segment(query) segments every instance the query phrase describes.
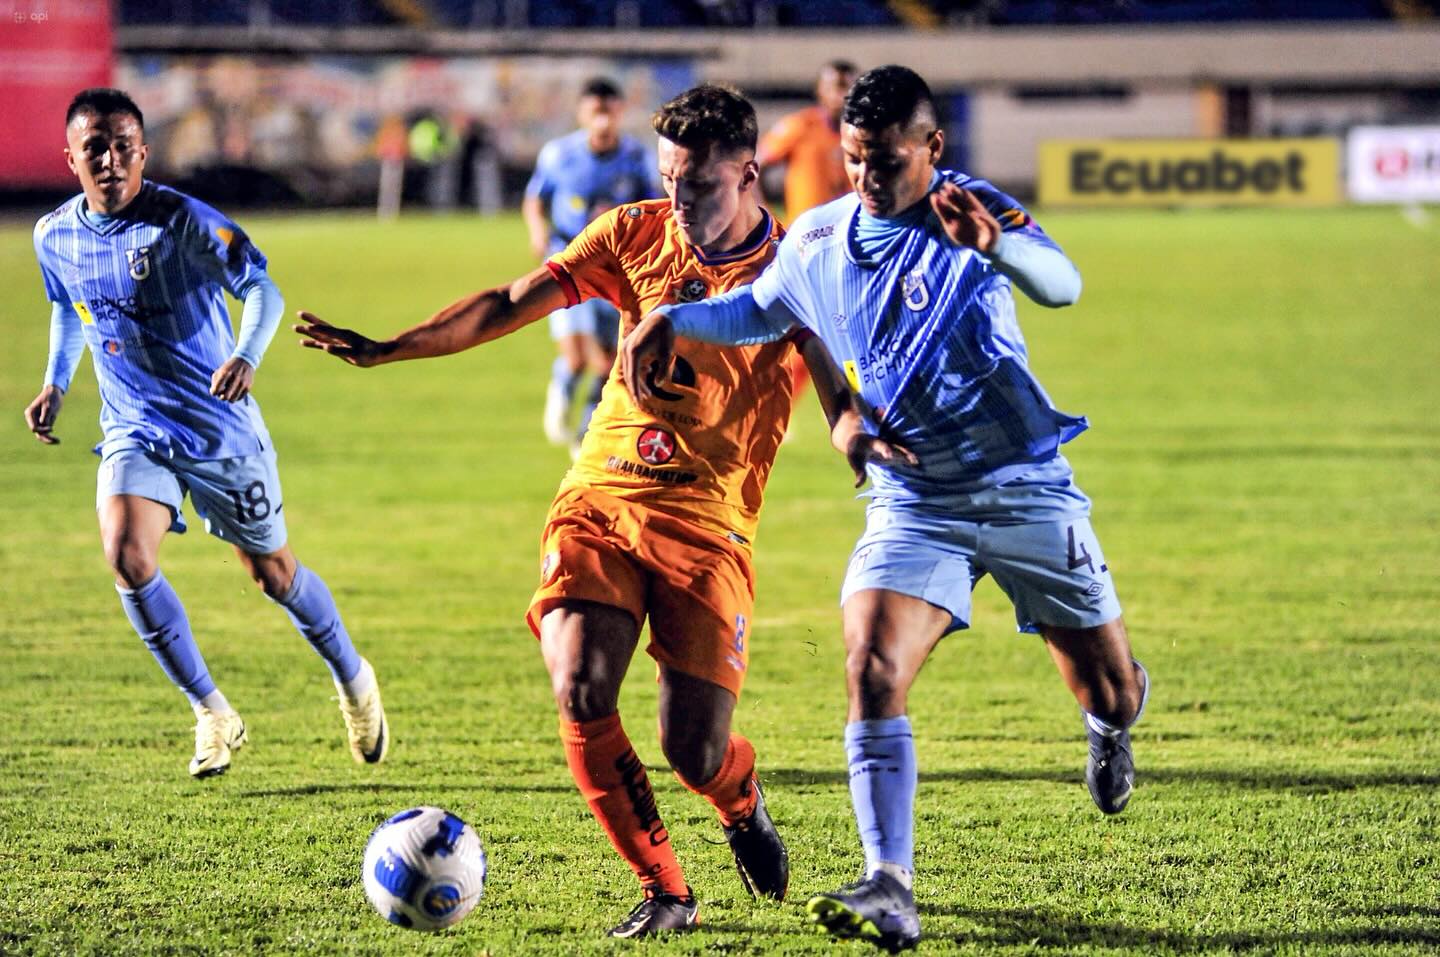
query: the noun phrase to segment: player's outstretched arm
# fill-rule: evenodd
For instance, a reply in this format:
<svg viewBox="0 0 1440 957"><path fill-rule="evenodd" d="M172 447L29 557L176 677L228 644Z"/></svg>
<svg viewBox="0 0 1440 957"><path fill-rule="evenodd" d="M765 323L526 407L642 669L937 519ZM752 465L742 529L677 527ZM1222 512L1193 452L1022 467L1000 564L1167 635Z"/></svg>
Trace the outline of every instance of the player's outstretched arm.
<svg viewBox="0 0 1440 957"><path fill-rule="evenodd" d="M60 444L60 439L53 434L54 425L62 406L64 391L52 384L46 384L35 398L26 408L24 414L27 427L35 434L37 440L45 444Z"/></svg>
<svg viewBox="0 0 1440 957"><path fill-rule="evenodd" d="M777 303L768 310L760 308L749 284L699 302L663 305L646 317L622 342L618 355L622 378L636 403L653 396L652 378L644 373L655 365L654 386L668 381L675 337L680 336L718 345L752 345L778 341L788 335L798 321L784 305Z"/></svg>
<svg viewBox="0 0 1440 957"><path fill-rule="evenodd" d="M391 362L450 355L502 337L568 304L566 294L555 276L544 266L509 284L469 295L442 309L430 319L387 340L374 340L352 330L332 325L305 310L298 312L303 323L293 326L304 347L322 350L354 366L368 367Z"/></svg>

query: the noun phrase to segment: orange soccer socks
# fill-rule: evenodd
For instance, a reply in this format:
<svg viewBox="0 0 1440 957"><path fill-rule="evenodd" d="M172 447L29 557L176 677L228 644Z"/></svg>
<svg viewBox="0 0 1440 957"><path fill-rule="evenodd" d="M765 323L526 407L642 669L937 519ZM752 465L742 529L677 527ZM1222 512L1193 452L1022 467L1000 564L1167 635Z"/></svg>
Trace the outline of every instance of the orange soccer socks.
<svg viewBox="0 0 1440 957"><path fill-rule="evenodd" d="M754 813L757 798L751 780L754 775L756 757L754 748L745 737L732 732L729 739L729 744L720 768L712 779L703 785L696 787L681 779L687 788L704 797L716 808L723 826L730 827Z"/></svg>
<svg viewBox="0 0 1440 957"><path fill-rule="evenodd" d="M689 891L658 810L644 765L637 756L622 727L618 713L588 722L560 721L560 733L570 771L581 793L617 851L625 858L643 885L665 893L686 897Z"/></svg>

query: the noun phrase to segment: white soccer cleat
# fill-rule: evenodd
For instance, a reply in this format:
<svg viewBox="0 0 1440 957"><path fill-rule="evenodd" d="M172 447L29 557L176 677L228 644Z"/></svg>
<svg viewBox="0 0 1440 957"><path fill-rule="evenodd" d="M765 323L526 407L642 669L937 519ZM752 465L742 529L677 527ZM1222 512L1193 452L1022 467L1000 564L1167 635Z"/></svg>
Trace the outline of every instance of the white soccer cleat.
<svg viewBox="0 0 1440 957"><path fill-rule="evenodd" d="M570 401L565 391L558 383L551 381L547 387L546 398L542 420L543 430L546 438L553 446L568 446L573 440L572 431L568 423L570 408Z"/></svg>
<svg viewBox="0 0 1440 957"><path fill-rule="evenodd" d="M189 764L189 774L198 779L225 773L230 765L232 753L247 744L248 736L243 719L235 711L215 712L209 709L201 709L197 714L197 722L195 728L195 753Z"/></svg>
<svg viewBox="0 0 1440 957"><path fill-rule="evenodd" d="M362 657L360 674L369 673L369 689L355 698L349 697L340 683L335 684L339 695L339 705L346 724L349 745L352 756L357 763L378 763L383 761L388 751L390 740L388 725L373 668L369 662Z"/></svg>

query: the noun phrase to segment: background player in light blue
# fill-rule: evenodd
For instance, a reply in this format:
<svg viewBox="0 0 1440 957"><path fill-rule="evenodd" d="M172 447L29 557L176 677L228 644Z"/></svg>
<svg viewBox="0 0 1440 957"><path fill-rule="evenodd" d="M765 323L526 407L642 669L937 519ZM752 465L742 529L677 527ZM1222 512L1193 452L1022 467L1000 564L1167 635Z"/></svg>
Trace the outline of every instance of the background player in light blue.
<svg viewBox="0 0 1440 957"><path fill-rule="evenodd" d="M99 386L103 435L96 504L105 552L127 617L165 672L188 698L196 715L195 752L188 769L197 778L223 773L248 737L244 723L214 682L194 639L186 611L158 566L158 547L167 531L185 532L181 506L187 493L210 533L233 545L247 571L324 659L336 684L353 758L371 764L384 758L390 739L373 667L355 651L325 581L297 561L288 545L275 455L258 406L250 394L253 377L283 311L283 299L266 272L266 259L238 226L198 200L142 178L147 155L141 111L123 91L95 88L77 94L66 115L67 158L84 191L38 221L33 238L47 296L52 303L50 351L43 389L24 411L27 424L41 442L56 444L55 421L85 346L89 346ZM245 302L238 341L232 331L225 292Z"/></svg>
<svg viewBox="0 0 1440 957"><path fill-rule="evenodd" d="M624 101L619 87L606 78L588 80L582 89L577 111L578 130L543 145L522 203L522 214L528 229L533 253L542 262L565 248L595 217L618 205L661 196L652 154L638 139L622 132ZM593 299L551 314L550 329L558 350L547 391L542 425L549 442L578 448L614 361L620 314L610 303ZM572 424L574 405L582 378L588 370L590 377L577 426Z"/></svg>
<svg viewBox="0 0 1440 957"><path fill-rule="evenodd" d="M921 934L913 893L913 805L917 775L907 704L909 688L940 638L969 624L971 589L989 573L1012 600L1020 630L1039 633L1083 711L1090 752L1086 776L1091 796L1104 813L1119 813L1130 797L1134 774L1128 730L1143 710L1149 679L1133 658L1109 571L1089 521L1090 505L1058 447L1088 427L1085 419L1058 412L1030 371L1014 308L1012 284L1043 306L1066 306L1080 295L1079 272L1017 202L985 182L936 167L945 143L929 90L915 72L891 65L860 76L847 97L840 136L854 193L799 217L783 242L776 260L754 284L698 304L664 307L636 328L621 352L625 381L643 399L650 386L635 372L657 357L666 369L675 334L734 344L770 341L803 324L820 337L856 392L856 408L837 423L834 441L874 487L865 530L852 556L842 593L850 704L845 737L853 803L867 860L863 880L808 902L811 918L838 935L866 937L890 948L912 946Z"/></svg>

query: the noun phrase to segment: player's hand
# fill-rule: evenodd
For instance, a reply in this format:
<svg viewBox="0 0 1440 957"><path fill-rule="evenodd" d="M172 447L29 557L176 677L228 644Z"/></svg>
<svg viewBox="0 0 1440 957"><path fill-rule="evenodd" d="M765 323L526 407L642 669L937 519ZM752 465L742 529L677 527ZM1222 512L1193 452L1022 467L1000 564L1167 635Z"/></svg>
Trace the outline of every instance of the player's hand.
<svg viewBox="0 0 1440 957"><path fill-rule="evenodd" d="M906 447L867 432L859 414L852 409L841 414L832 430L832 444L844 454L855 478L854 488L862 487L867 479L866 465L872 462L884 465L905 464L915 467L921 466L918 457Z"/></svg>
<svg viewBox="0 0 1440 957"><path fill-rule="evenodd" d="M622 379L633 400L639 405L655 397L655 388L669 381L673 362L675 336L673 325L667 316L652 312L623 340L619 353Z"/></svg>
<svg viewBox="0 0 1440 957"><path fill-rule="evenodd" d="M952 182L945 181L928 198L948 238L957 245L972 248L984 253L992 252L1003 231L1000 223L984 206L973 193L958 186Z"/></svg>
<svg viewBox="0 0 1440 957"><path fill-rule="evenodd" d="M253 382L255 370L248 362L237 356L230 358L212 374L210 393L222 401L230 403L239 402L249 395Z"/></svg>
<svg viewBox="0 0 1440 957"><path fill-rule="evenodd" d="M322 350L352 365L360 367L370 367L383 361L384 351L382 344L351 330L333 326L309 312L302 310L297 313L303 323L292 326L294 332L304 337L301 342L302 347Z"/></svg>
<svg viewBox="0 0 1440 957"><path fill-rule="evenodd" d="M53 434L53 428L63 403L63 391L54 385L45 385L35 399L26 407L24 414L26 425L41 443L54 445L60 443L60 439Z"/></svg>

